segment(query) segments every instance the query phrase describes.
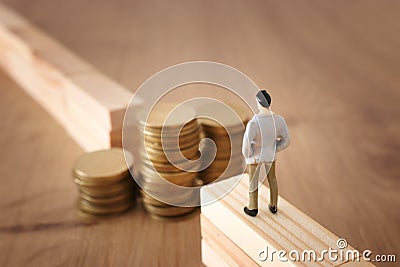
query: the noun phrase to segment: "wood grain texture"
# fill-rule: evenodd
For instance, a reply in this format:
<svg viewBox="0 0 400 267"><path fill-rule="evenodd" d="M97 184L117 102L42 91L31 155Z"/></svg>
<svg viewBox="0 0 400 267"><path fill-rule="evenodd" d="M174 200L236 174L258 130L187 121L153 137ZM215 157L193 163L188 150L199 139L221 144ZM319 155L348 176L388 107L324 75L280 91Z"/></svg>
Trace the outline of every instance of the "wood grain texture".
<svg viewBox="0 0 400 267"><path fill-rule="evenodd" d="M210 248L217 254L230 266L246 266L250 267L258 266L255 261L251 258L239 247L234 243L223 233L209 220L204 215L200 215L201 231L202 241L206 242ZM207 264L208 258L207 260L208 255L204 255L202 251L202 260L204 264Z"/></svg>
<svg viewBox="0 0 400 267"><path fill-rule="evenodd" d="M291 146L278 156L277 172L280 194L301 210L337 235L345 238L359 250L370 249L375 253L396 253L399 247L400 233L399 195L400 187L399 143L400 127L397 121L400 113L399 98L400 71L399 2L394 0L379 1L369 0L339 1L251 1L251 5L243 1L95 1L55 1L3 0L63 44L106 74L126 87L134 90L151 75L165 67L190 60L205 60L218 61L236 67L251 77L259 85L271 90L273 110L286 118L292 138ZM18 162L24 163L18 174L2 168L1 177L7 177L9 194L20 187L21 179L37 168L38 160L30 160L36 152L31 150L26 151L16 135L22 138L37 118L24 121L24 125L9 123L6 131L1 131L1 141L11 143L2 150L1 163L16 167ZM61 134L66 139L52 139L51 146L42 143L32 144L38 150L49 151L48 157L53 156L50 151L62 151L62 164L68 165L68 145L74 147L71 141ZM34 223L40 213L21 204L13 213L6 213L10 226L21 218ZM29 112L33 105L21 106L17 114L4 104L6 98L0 98L2 111L8 114L6 121L18 120L20 112ZM10 243L2 251L14 251L10 258L20 256L22 243ZM54 179L68 183L68 175L53 172ZM62 236L52 238L53 243L61 242ZM28 188L18 194L30 196ZM200 236L187 234L187 240ZM63 250L64 255L71 256L73 252Z"/></svg>

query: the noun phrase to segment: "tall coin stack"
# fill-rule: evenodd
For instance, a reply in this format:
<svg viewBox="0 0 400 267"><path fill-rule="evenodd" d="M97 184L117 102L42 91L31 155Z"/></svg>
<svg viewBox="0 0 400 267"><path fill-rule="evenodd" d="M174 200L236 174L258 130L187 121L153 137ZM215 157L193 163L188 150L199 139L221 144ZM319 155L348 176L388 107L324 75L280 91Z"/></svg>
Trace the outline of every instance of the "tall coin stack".
<svg viewBox="0 0 400 267"><path fill-rule="evenodd" d="M168 203L180 203L185 206L185 203L192 202L194 194L189 191L182 194L179 188L170 187L166 187L167 182L183 187L192 187L197 177L197 172L186 171L200 166L194 160L198 159L200 155L198 148L200 140L200 127L198 123L194 109L187 106L177 106L173 104L159 104L154 107L149 115L144 112L138 112L139 130L142 139L140 141L141 144L140 151L142 162L140 169L141 176L142 198L145 209L152 215L162 217L173 217L187 214L193 211L194 207L184 207L171 205L157 199L157 195L167 192ZM182 163L184 170L176 164L174 163ZM165 193L163 199L166 199Z"/></svg>
<svg viewBox="0 0 400 267"><path fill-rule="evenodd" d="M78 208L83 214L98 215L112 215L124 212L130 208L135 204L136 192L136 185L131 176L129 170L133 164L133 157L126 151L126 162L123 150L119 148L113 148L106 150L102 150L85 154L78 159L72 171L73 181L78 186L79 196Z"/></svg>
<svg viewBox="0 0 400 267"><path fill-rule="evenodd" d="M202 131L205 138L209 138L213 140L217 149L214 161L210 165L200 172L200 178L205 185L212 182L219 178L225 179L244 172L244 159L242 155L242 145L245 126L249 119L248 115L242 110L236 107L232 109L224 104L220 103L213 103L201 106L197 109L198 113L202 118L199 120L202 127ZM212 154L210 147L202 147L200 152L206 156Z"/></svg>

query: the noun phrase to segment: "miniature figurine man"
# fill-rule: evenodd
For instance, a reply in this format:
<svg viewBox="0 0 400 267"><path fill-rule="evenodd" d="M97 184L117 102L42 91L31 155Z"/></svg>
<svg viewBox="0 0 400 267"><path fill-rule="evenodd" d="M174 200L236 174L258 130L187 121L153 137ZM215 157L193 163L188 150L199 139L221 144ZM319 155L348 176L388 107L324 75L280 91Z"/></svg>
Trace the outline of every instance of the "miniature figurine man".
<svg viewBox="0 0 400 267"><path fill-rule="evenodd" d="M270 211L274 214L277 212L278 188L275 172L276 153L286 148L290 142L290 138L287 126L283 117L272 113L270 109L271 101L271 96L264 90L260 90L256 96L259 113L254 115L247 125L243 139L242 153L244 155L249 172L249 203L248 207L244 207L244 212L250 216L255 217L258 212L258 179L260 167L264 164L267 173L267 177L270 189L270 202L268 206Z"/></svg>

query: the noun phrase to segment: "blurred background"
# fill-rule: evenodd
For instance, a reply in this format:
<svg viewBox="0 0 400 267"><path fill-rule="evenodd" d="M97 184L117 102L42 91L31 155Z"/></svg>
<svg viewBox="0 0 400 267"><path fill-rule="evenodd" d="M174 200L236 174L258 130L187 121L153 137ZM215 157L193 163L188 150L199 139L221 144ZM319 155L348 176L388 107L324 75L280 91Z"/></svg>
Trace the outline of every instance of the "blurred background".
<svg viewBox="0 0 400 267"><path fill-rule="evenodd" d="M206 60L224 63L244 72L262 88L266 88L272 96L272 109L286 118L292 139L290 147L278 156L277 173L280 195L335 234L346 239L351 245L360 250L369 249L377 254L398 254L400 245L400 140L399 108L400 92L400 2L395 0L309 1L109 1L1 0L6 4L120 84L134 91L151 75L166 67L187 61ZM153 266L200 266L200 230L198 218L173 224L149 219L140 209L106 223L84 223L77 221L71 207L76 199L76 189L70 179L70 169L77 157L83 152L50 116L1 71L0 76L1 129L0 133L1 215L0 235L1 265L43 265L51 258L52 265L82 265L89 264Z"/></svg>

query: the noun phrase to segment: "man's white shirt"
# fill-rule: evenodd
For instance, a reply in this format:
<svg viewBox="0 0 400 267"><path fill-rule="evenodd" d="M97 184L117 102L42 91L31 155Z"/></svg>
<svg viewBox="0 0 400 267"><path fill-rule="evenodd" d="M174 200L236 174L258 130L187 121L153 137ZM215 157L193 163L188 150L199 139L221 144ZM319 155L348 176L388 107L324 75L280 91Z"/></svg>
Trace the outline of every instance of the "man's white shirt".
<svg viewBox="0 0 400 267"><path fill-rule="evenodd" d="M243 139L242 152L247 164L256 164L266 162L272 162L276 160L276 153L282 150L288 146L290 142L290 138L286 122L282 116L273 114L273 113L269 111L267 112L261 112L254 115L252 119L248 122Z"/></svg>

